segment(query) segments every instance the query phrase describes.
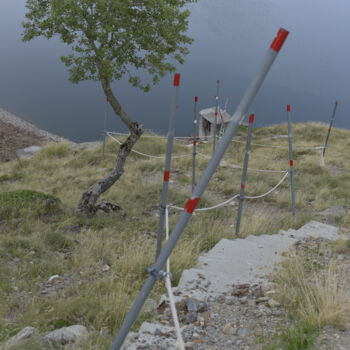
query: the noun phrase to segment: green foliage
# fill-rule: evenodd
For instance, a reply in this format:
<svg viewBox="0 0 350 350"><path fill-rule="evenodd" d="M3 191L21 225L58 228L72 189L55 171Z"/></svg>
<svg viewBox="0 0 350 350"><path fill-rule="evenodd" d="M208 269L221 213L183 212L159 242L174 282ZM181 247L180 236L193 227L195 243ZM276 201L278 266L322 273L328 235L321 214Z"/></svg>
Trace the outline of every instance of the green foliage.
<svg viewBox="0 0 350 350"><path fill-rule="evenodd" d="M38 216L46 214L50 214L58 211L59 207L60 200L57 198L51 195L36 191L28 190L20 190L14 191L4 192L0 193L0 220L27 216L31 215Z"/></svg>
<svg viewBox="0 0 350 350"><path fill-rule="evenodd" d="M109 81L118 80L127 75L131 84L147 91L150 87L149 83L142 82L140 76L133 73L135 67L138 74L142 69L151 75L153 84L158 83L160 77L175 69L173 62L184 63L184 57L188 52L187 45L193 41L183 33L187 30L189 11L183 8L189 0L141 0L136 2L132 0L26 0L27 11L24 26L23 40L28 41L39 36L43 36L49 39L56 35L64 42L71 46L73 52L66 56L60 57L69 70L71 81L77 83L84 80Z"/></svg>
<svg viewBox="0 0 350 350"><path fill-rule="evenodd" d="M3 182L10 181L8 182L18 181L24 178L24 175L21 173L16 172L10 175L8 174L0 175L0 183Z"/></svg>
<svg viewBox="0 0 350 350"><path fill-rule="evenodd" d="M286 350L306 350L311 348L315 341L317 335L317 331L307 323L300 322L290 328L286 328L282 333L279 339L276 344L265 347L264 346L264 350L277 350L281 349Z"/></svg>
<svg viewBox="0 0 350 350"><path fill-rule="evenodd" d="M51 232L47 234L45 238L45 242L53 249L59 251L65 251L71 249L73 246L73 241L67 238L63 235L56 232Z"/></svg>

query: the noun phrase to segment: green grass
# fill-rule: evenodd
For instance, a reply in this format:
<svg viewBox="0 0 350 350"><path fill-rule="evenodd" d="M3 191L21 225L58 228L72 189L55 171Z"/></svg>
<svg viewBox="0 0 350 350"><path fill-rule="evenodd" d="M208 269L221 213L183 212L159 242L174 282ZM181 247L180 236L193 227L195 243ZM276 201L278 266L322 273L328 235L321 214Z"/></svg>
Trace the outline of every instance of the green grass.
<svg viewBox="0 0 350 350"><path fill-rule="evenodd" d="M298 322L290 328L284 329L281 334L278 340L271 345L264 346L263 350L281 350L279 349L288 350L306 350L311 349L316 339L318 332L315 328L311 327L308 323Z"/></svg>
<svg viewBox="0 0 350 350"><path fill-rule="evenodd" d="M156 244L154 236L146 233L157 231L158 219L156 215L161 195L164 159L149 159L133 153L127 161L124 174L118 183L101 197L122 206L127 215L123 217L116 213L109 215L100 213L90 219L75 214L75 208L83 191L113 168L118 147L115 142L108 141L103 159L101 146L91 150L79 150L66 143L47 146L30 160L16 161L2 164L0 180L0 341L7 338L22 328L31 325L45 332L64 325L83 324L93 332L88 344L76 349L107 349L113 336L117 331L147 275L146 268L153 264ZM315 217L316 212L336 204L349 205L350 191L350 157L342 152L350 132L334 129L326 157L326 167L319 167L319 154L315 152L299 152L296 158L298 214L293 218L290 212L290 191L288 179L277 191L261 200L246 201L241 227L241 236L277 233L280 229L297 228ZM236 206L227 206L216 210L194 214L172 255L172 273L176 285L183 270L194 266L200 253L209 250L222 238L234 238ZM189 158L173 158L169 197L169 203L183 206L190 194L191 180L191 149L180 142L174 142L174 155L189 154ZM199 203L199 207L215 205L239 192L241 170L220 166ZM254 145L250 158L250 168L285 170L289 167L288 151L284 149L266 149ZM295 129L295 145L301 147L310 147L322 141L327 127L320 124L296 124ZM280 180L280 174L259 173L249 170L247 184L247 195L256 195L266 192ZM285 138L270 138L275 135L286 134L286 124L254 129L252 142L288 146ZM142 138L134 148L153 155L165 155L166 139ZM42 289L49 277L55 274L70 276L69 282L52 293L42 294ZM225 163L242 164L245 144L232 143L224 157ZM159 281L150 296L156 301L164 291L163 281ZM343 230L350 229L350 215L344 215L338 219ZM211 155L212 144L198 144L198 152ZM197 156L198 177L209 159ZM240 127L237 139L245 141L247 128ZM180 213L172 212L170 218L171 228L176 222ZM152 314L141 314L137 324ZM103 272L104 264L110 265L110 271Z"/></svg>

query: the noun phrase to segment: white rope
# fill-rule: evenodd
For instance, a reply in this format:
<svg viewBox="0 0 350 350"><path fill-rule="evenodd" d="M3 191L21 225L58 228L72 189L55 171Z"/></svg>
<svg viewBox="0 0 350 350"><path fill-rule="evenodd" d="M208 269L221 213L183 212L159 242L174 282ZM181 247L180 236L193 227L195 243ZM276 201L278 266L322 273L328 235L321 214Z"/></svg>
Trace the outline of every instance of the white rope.
<svg viewBox="0 0 350 350"><path fill-rule="evenodd" d="M142 156L157 159L163 159L166 157L164 156L156 156L147 154L133 149L131 151ZM112 136L110 132L106 132L106 134L120 145L123 143L115 137ZM173 156L171 157L175 159L178 158L182 158L187 157L192 155L190 154L184 154L182 155Z"/></svg>
<svg viewBox="0 0 350 350"><path fill-rule="evenodd" d="M268 148L287 149L290 147L286 146L269 145L256 143L251 143L251 145ZM296 151L301 150L319 150L324 148L324 146L316 146L304 147L300 146L302 147L296 147L295 149ZM232 142L246 144L246 141L234 140L233 138Z"/></svg>
<svg viewBox="0 0 350 350"><path fill-rule="evenodd" d="M246 199L256 199L264 197L268 195L277 189L283 182L286 178L288 176L289 172L286 172L284 175L275 187L274 187L267 192L261 195L255 196L245 196Z"/></svg>
<svg viewBox="0 0 350 350"><path fill-rule="evenodd" d="M252 168L248 168L248 171L262 172L269 173L283 173L283 174L287 171L283 170L276 170L262 169ZM239 165L226 163L224 160L221 165L222 166L228 167L236 169L242 169L243 167Z"/></svg>
<svg viewBox="0 0 350 350"><path fill-rule="evenodd" d="M181 330L179 322L175 303L174 296L172 290L170 275L170 258L168 258L166 264L166 273L165 282L169 299L171 311L177 336L178 344L180 350L185 350L185 347L181 332ZM168 205L165 209L165 215L166 237L167 242L169 238L169 218Z"/></svg>
<svg viewBox="0 0 350 350"><path fill-rule="evenodd" d="M167 137L168 136L158 135L144 135L143 133L142 138L157 138L166 139ZM174 139L178 140L182 140L193 139L193 137L187 136L175 136ZM124 133L109 131L110 134L118 135L123 136L129 136L129 134L128 133Z"/></svg>
<svg viewBox="0 0 350 350"><path fill-rule="evenodd" d="M281 185L288 175L290 173L287 171L285 171L283 176L279 182L271 189L265 193L257 196L246 196L243 198L248 199L256 199L264 197L270 194L274 191ZM203 208L199 208L195 209L195 212L200 212L212 210L226 205L230 203L240 195L238 194L237 194L225 201L210 207ZM182 211L183 209L184 208L173 205L169 205L169 207L178 210Z"/></svg>

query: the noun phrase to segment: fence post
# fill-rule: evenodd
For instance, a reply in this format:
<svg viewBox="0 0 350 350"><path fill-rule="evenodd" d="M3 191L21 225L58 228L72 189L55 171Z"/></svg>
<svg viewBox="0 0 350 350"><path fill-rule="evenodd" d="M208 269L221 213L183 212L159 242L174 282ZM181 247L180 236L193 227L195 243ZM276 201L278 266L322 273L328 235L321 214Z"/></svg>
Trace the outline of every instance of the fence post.
<svg viewBox="0 0 350 350"><path fill-rule="evenodd" d="M103 135L103 139L102 154L103 159L105 156L105 151L107 131L107 125L108 107L108 98L106 98L105 110L104 121L104 128L102 133Z"/></svg>
<svg viewBox="0 0 350 350"><path fill-rule="evenodd" d="M292 214L294 217L296 213L295 182L294 161L293 157L292 136L292 130L291 111L291 107L288 103L287 107L287 111L288 129L289 152L289 157L290 167L289 171L290 175L291 193Z"/></svg>
<svg viewBox="0 0 350 350"><path fill-rule="evenodd" d="M335 101L335 102L332 115L329 126L326 137L323 149L323 157L325 156L326 150L328 144L329 138L332 128L335 117L338 104L338 101Z"/></svg>
<svg viewBox="0 0 350 350"><path fill-rule="evenodd" d="M121 347L128 333L157 280L165 276L162 269L196 208L204 191L223 156L237 130L239 124L244 118L272 65L289 33L284 29L281 28L273 41L263 62L255 78L249 86L236 110L235 114L217 148L214 155L209 162L193 192L190 199L186 203L181 215L173 229L173 231L168 241L164 246L159 255L157 260L153 266L148 269L149 275L138 295L131 309L125 319L119 331L118 335L112 344L109 350L119 350Z"/></svg>
<svg viewBox="0 0 350 350"><path fill-rule="evenodd" d="M216 146L217 132L217 120L219 105L219 94L220 80L217 80L217 87L215 99L216 101L215 110L214 127L213 144L213 154L214 154Z"/></svg>
<svg viewBox="0 0 350 350"><path fill-rule="evenodd" d="M193 192L196 182L196 147L198 135L198 115L197 110L198 100L198 96L195 96L194 101L194 132L193 147L193 151L192 156L193 154L192 161L192 190Z"/></svg>
<svg viewBox="0 0 350 350"><path fill-rule="evenodd" d="M165 168L163 174L163 183L161 203L159 209L159 225L157 233L156 260L159 255L162 248L163 234L165 219L165 211L167 203L168 195L168 191L170 175L171 160L173 148L173 144L175 129L175 120L178 101L178 93L180 82L180 74L175 74L173 83L174 87L174 91L173 96L169 121L167 140L167 144L165 164Z"/></svg>
<svg viewBox="0 0 350 350"><path fill-rule="evenodd" d="M248 133L246 145L245 155L244 160L241 183L239 199L239 205L237 213L236 230L235 232L236 236L239 236L240 226L241 222L241 218L243 207L245 196L245 187L247 178L247 174L251 145L252 134L254 119L254 114L251 114L249 118Z"/></svg>

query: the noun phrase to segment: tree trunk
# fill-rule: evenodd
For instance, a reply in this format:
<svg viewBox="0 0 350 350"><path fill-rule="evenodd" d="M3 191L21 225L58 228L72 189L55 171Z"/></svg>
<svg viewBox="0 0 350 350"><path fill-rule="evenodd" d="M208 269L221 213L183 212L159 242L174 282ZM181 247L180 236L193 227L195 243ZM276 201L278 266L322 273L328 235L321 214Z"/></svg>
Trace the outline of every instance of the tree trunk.
<svg viewBox="0 0 350 350"><path fill-rule="evenodd" d="M113 169L111 173L104 178L98 181L82 194L82 196L77 207L79 213L90 216L94 214L99 208L97 202L100 195L108 190L121 176L124 172L124 168L125 162L135 144L141 136L143 132L143 126L131 120L131 118L127 115L114 95L111 89L109 81L102 81L102 87L107 99L114 111L121 119L128 128L130 133L130 134L120 147L117 156L115 168Z"/></svg>

